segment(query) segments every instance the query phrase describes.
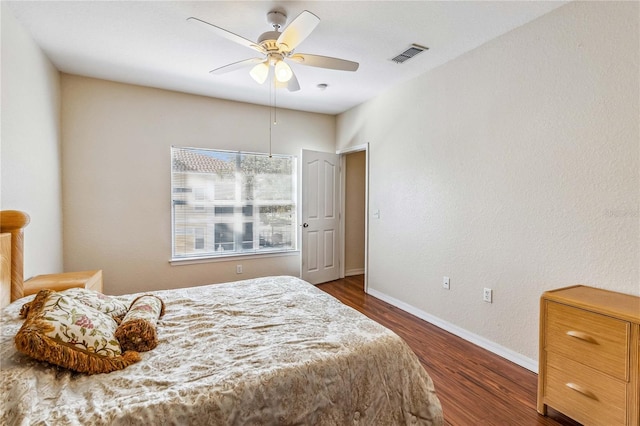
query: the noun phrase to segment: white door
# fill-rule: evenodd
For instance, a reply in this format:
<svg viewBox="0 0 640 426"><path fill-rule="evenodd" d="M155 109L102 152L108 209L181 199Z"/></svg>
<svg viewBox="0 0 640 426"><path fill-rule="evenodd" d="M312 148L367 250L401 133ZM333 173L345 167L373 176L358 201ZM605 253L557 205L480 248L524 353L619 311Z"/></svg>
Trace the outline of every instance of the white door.
<svg viewBox="0 0 640 426"><path fill-rule="evenodd" d="M301 275L304 280L314 284L318 284L338 279L339 275L339 160L338 154L302 150L302 187L301 191L302 205L302 218Z"/></svg>

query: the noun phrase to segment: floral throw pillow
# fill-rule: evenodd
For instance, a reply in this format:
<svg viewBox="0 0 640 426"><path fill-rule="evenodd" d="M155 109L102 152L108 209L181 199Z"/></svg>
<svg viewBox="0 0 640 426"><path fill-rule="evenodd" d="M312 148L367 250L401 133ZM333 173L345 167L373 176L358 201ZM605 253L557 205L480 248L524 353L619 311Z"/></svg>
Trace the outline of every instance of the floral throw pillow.
<svg viewBox="0 0 640 426"><path fill-rule="evenodd" d="M132 303L127 313L123 319L115 334L123 349L137 351L148 351L156 347L158 343L156 328L157 321L164 313L164 303L159 297L152 295L144 295L135 299Z"/></svg>
<svg viewBox="0 0 640 426"><path fill-rule="evenodd" d="M111 297L90 289L80 288L69 288L58 293L60 293L70 297L105 314L109 315L118 321L120 321L127 312L127 305L123 302ZM32 302L28 302L22 306L20 313L22 317L27 318Z"/></svg>
<svg viewBox="0 0 640 426"><path fill-rule="evenodd" d="M133 351L123 352L115 334L118 325L113 318L61 292L46 289L39 292L32 303L25 321L15 337L15 343L18 350L36 359L60 366L75 371L89 374L104 373L122 369L140 360L139 354Z"/></svg>
<svg viewBox="0 0 640 426"><path fill-rule="evenodd" d="M70 288L61 292L61 293L71 297L101 312L109 315L115 318L122 318L127 312L127 305L119 300L90 289L80 288Z"/></svg>

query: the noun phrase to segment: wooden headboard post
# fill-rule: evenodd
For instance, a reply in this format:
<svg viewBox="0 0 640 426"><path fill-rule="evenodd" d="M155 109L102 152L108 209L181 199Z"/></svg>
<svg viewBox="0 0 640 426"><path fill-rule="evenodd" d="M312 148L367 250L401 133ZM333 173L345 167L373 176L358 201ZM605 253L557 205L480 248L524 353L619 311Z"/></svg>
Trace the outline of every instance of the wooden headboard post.
<svg viewBox="0 0 640 426"><path fill-rule="evenodd" d="M29 224L30 220L29 215L20 211L12 210L4 210L0 212L0 233L11 233L11 302L23 296L24 277L23 272L24 258L23 260L24 237L23 229Z"/></svg>

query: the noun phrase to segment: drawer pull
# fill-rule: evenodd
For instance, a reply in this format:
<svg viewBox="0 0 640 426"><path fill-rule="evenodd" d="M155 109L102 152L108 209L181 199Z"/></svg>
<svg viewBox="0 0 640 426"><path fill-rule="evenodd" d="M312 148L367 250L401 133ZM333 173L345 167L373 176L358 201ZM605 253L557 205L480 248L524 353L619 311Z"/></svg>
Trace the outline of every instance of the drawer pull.
<svg viewBox="0 0 640 426"><path fill-rule="evenodd" d="M577 384L573 383L569 382L571 383L566 383L566 386L575 391L583 395L596 401L598 401L598 399L596 395L590 391L581 386Z"/></svg>
<svg viewBox="0 0 640 426"><path fill-rule="evenodd" d="M586 333L579 331L569 330L566 334L572 337L594 344L598 344L598 342L593 337Z"/></svg>

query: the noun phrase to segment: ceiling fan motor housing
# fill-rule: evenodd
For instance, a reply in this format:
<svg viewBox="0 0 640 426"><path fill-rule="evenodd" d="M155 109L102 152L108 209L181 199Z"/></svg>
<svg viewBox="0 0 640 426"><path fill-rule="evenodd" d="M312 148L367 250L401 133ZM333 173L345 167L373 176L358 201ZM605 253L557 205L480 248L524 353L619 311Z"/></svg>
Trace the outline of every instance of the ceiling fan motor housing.
<svg viewBox="0 0 640 426"><path fill-rule="evenodd" d="M272 11L267 14L267 22L273 26L274 30L266 32L260 35L257 41L260 46L268 52L276 52L280 50L280 45L276 42L282 33L278 30L285 25L287 17L284 13L277 11Z"/></svg>
<svg viewBox="0 0 640 426"><path fill-rule="evenodd" d="M271 25L276 29L282 28L286 22L287 17L284 13L277 11L272 11L267 14L267 22Z"/></svg>
<svg viewBox="0 0 640 426"><path fill-rule="evenodd" d="M259 45L263 47L266 51L278 50L278 46L276 42L279 37L281 33L277 31L270 31L264 33L260 35L257 41Z"/></svg>

